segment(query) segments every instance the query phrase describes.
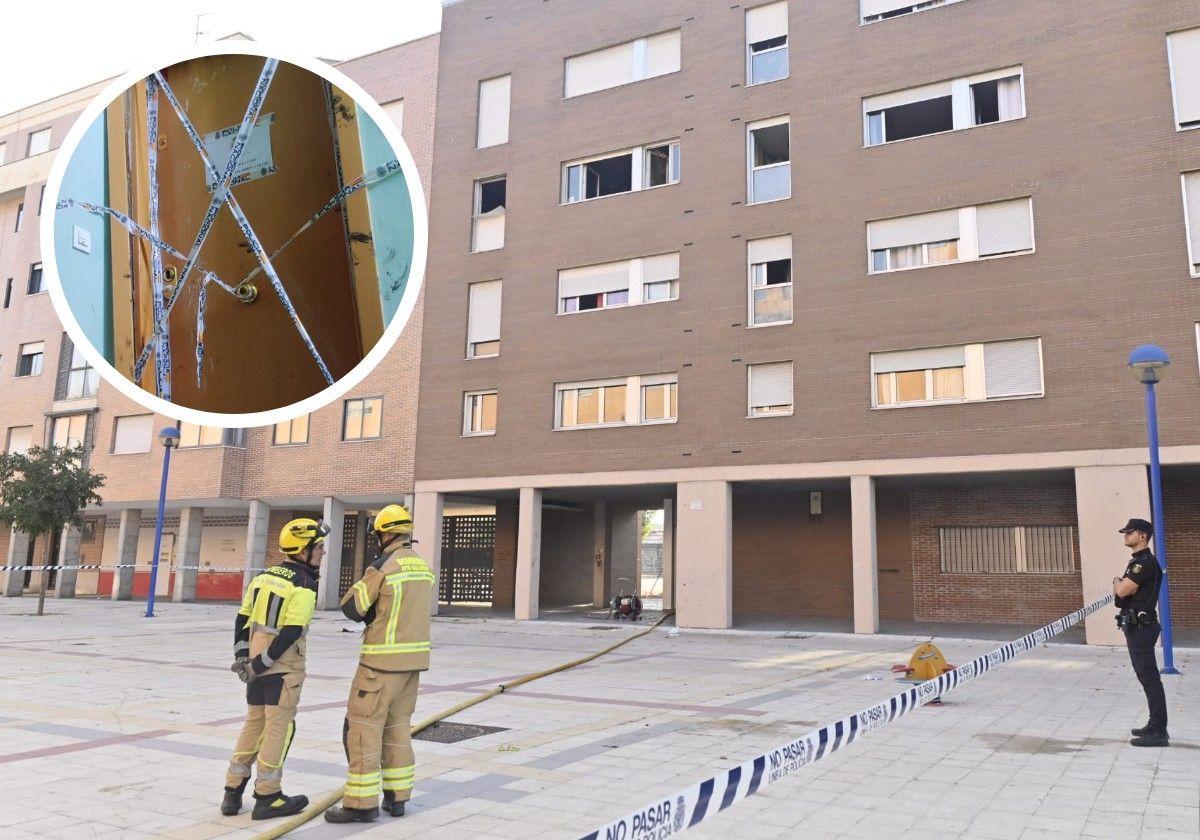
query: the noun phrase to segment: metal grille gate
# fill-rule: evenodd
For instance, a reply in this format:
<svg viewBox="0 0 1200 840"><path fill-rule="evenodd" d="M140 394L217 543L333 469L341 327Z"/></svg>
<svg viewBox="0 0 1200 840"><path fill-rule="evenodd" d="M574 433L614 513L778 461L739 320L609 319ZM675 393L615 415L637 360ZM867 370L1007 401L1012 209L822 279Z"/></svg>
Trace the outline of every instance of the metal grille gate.
<svg viewBox="0 0 1200 840"><path fill-rule="evenodd" d="M449 603L457 601L491 602L493 598L492 582L496 519L495 515L465 515L448 517L443 520L441 571L439 586L439 600Z"/></svg>
<svg viewBox="0 0 1200 840"><path fill-rule="evenodd" d="M346 514L343 521L340 574L339 581L339 597L343 596L360 576L362 571L356 553L359 518L357 514Z"/></svg>

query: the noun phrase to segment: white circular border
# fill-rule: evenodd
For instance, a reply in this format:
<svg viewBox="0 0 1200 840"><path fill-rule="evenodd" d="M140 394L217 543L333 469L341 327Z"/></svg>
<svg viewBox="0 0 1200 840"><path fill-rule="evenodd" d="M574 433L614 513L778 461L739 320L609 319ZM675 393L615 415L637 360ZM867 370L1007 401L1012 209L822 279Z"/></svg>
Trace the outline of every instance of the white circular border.
<svg viewBox="0 0 1200 840"><path fill-rule="evenodd" d="M415 162L400 132L378 104L362 87L332 66L306 55L289 55L285 49L258 41L206 45L147 63L144 71L133 70L118 79L89 104L75 121L55 155L46 183L49 205L40 228L40 245L48 283L48 292L60 321L76 346L107 383L142 406L173 420L226 428L268 426L294 419L327 406L356 386L375 369L391 349L409 320L423 283L428 249L428 217L422 184ZM258 412L222 414L185 407L156 397L115 369L94 346L77 322L58 277L54 238L59 193L66 168L87 130L112 101L133 85L158 70L198 57L239 54L276 58L308 70L343 90L373 119L391 145L399 161L407 183L413 221L413 248L408 280L400 304L380 339L360 362L336 383L301 401L275 409Z"/></svg>

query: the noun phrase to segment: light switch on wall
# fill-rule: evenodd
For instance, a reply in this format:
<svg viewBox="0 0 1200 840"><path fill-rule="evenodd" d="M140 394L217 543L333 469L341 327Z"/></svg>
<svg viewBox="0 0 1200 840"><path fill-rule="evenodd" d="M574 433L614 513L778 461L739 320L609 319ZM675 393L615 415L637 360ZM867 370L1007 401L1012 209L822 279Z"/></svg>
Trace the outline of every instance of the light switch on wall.
<svg viewBox="0 0 1200 840"><path fill-rule="evenodd" d="M73 248L85 254L91 254L91 232L77 225L73 228Z"/></svg>

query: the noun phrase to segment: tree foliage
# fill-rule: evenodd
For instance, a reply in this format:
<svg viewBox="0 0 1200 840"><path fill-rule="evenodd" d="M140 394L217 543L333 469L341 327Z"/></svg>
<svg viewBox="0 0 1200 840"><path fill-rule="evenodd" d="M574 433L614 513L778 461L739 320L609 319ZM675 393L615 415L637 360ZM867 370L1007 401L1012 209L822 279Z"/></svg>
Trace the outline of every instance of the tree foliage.
<svg viewBox="0 0 1200 840"><path fill-rule="evenodd" d="M83 523L82 510L88 506L100 503L100 497L95 491L104 484L105 476L93 472L85 465L82 447L67 448L54 446L46 448L34 446L25 453L0 453L0 524L10 526L33 537L59 531L68 524L80 527Z"/></svg>

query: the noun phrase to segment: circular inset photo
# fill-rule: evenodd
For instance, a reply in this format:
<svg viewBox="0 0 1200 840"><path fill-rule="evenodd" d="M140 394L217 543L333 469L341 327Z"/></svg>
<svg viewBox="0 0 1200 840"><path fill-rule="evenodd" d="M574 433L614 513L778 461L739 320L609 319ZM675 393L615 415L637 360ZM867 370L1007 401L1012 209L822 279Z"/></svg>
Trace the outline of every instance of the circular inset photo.
<svg viewBox="0 0 1200 840"><path fill-rule="evenodd" d="M393 343L414 305L424 263L426 223L424 202L412 158L384 112L349 80L317 61L292 62L241 52L202 55L126 80L86 112L65 142L48 187L53 208L50 284L55 306L77 343L118 388L156 411L211 423L214 415L256 415L260 422L275 422L322 405L359 382ZM224 425L247 423L243 418L220 417Z"/></svg>

